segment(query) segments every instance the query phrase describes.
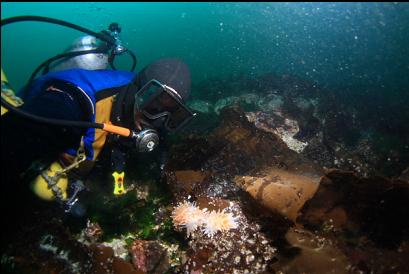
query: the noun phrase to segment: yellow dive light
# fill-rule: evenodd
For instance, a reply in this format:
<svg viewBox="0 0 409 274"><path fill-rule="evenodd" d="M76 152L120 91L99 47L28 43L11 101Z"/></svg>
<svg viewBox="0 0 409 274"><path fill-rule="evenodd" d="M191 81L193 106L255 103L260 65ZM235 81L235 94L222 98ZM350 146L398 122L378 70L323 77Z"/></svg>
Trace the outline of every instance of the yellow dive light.
<svg viewBox="0 0 409 274"><path fill-rule="evenodd" d="M112 175L114 178L114 195L122 195L126 193L126 191L124 187L124 172L119 173L115 171Z"/></svg>

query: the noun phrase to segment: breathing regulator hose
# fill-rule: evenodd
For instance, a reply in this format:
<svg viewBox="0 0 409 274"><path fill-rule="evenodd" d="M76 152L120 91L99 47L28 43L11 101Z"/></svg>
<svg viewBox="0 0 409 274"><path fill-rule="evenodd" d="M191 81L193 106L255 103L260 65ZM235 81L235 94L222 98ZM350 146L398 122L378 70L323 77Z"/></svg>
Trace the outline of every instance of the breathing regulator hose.
<svg viewBox="0 0 409 274"><path fill-rule="evenodd" d="M34 78L38 71L43 67L58 59L68 57L91 53L99 53L110 48L116 47L116 39L108 34L95 32L77 25L64 21L47 17L35 16L19 16L17 17L13 17L1 20L1 27L13 23L25 21L34 21L45 22L65 26L85 33L95 37L107 43L109 46L101 49L81 51L82 52L71 52L55 56L42 64L33 74L30 79L30 82ZM49 118L44 117L32 114L15 107L6 101L2 95L1 100L1 105L12 112L25 118L33 120L40 123L44 123L52 125L67 126L86 128L97 128L112 133L127 137L133 137L137 134L130 129L121 127L106 123L97 123L78 121L73 121ZM135 69L136 59L132 51L126 50L131 56L134 62L132 70Z"/></svg>
<svg viewBox="0 0 409 274"><path fill-rule="evenodd" d="M113 45L115 44L116 40L112 37L103 33L98 33L82 27L62 20L45 17L37 16L16 16L18 17L13 17L1 20L1 27L13 23L25 21L35 21L44 22L61 25L61 26L65 26L88 34L106 42Z"/></svg>

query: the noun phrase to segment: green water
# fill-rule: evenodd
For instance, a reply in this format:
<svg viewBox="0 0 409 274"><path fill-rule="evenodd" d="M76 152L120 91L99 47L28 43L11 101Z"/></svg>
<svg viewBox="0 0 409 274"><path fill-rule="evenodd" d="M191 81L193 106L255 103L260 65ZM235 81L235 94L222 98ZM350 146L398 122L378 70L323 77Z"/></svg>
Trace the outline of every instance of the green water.
<svg viewBox="0 0 409 274"><path fill-rule="evenodd" d="M386 93L401 93L408 90L409 54L409 3L93 3L86 3L1 3L1 18L25 15L39 15L65 20L98 31L105 29L112 22L118 22L122 27L122 38L126 45L135 52L139 60L137 69L159 58L173 56L183 58L190 65L194 84L213 77L225 77L236 74L256 75L266 72L287 73L318 82L321 86L354 90L365 93L376 89ZM36 66L46 59L64 50L80 33L61 26L35 22L23 22L2 28L1 35L2 41L1 52L2 64L12 85L17 89L21 87ZM129 60L123 57L118 64L121 69L129 68Z"/></svg>
<svg viewBox="0 0 409 274"><path fill-rule="evenodd" d="M189 65L192 75L192 101L199 99L214 101L230 96L258 92L256 84L243 87L248 81L266 73L289 74L305 80L315 82L324 91L332 94L336 104L320 106L329 112L328 118L335 120L338 114L351 118L338 110L356 109L356 120L361 119L363 126L347 126L351 121L341 119L339 131L333 126L328 130L334 138L340 135L344 136L344 143L352 147L363 135L372 140L376 166L386 176L398 176L409 164L409 3L113 3L81 2L67 3L21 3L1 2L1 19L26 15L44 16L64 20L98 32L107 29L112 22L118 22L122 28L121 39L136 55L138 60L137 71L155 60L166 57L179 57ZM173 230L169 216L159 216L171 208L169 192L157 182L147 169L147 161L142 160L138 164L128 166L127 178L136 184L149 186L149 195L145 201L129 195L114 200L111 193L112 178L95 180L96 190L104 189L112 199L107 203L103 191L92 191L95 200L90 199L88 213L91 219L100 223L104 230L106 240L131 232L137 238L151 240L159 238L168 243L180 241L180 235ZM25 84L35 68L47 59L64 51L74 40L84 34L66 27L38 22L22 22L3 27L1 31L1 64L12 86L18 90ZM212 112L197 115L193 129L212 128L218 124L219 116ZM121 56L116 64L119 69L128 69L131 64L130 59ZM171 136L171 142L179 143L181 136ZM280 83L280 88L287 85L295 88L290 79L288 83ZM203 162L192 164L193 169L201 167ZM253 111L255 104L250 104L244 108ZM84 228L75 223L75 230ZM268 96L273 92L264 87ZM311 132L326 132L313 128ZM331 109L335 105L343 107Z"/></svg>

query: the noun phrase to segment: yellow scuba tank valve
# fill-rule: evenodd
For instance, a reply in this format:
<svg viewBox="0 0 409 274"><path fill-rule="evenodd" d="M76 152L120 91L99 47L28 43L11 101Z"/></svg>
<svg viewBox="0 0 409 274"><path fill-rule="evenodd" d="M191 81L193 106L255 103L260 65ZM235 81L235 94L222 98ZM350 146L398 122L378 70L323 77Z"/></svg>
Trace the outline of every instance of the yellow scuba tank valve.
<svg viewBox="0 0 409 274"><path fill-rule="evenodd" d="M2 68L1 69L1 96L10 104L16 107L22 106L23 102L20 98L16 96L14 91L9 84ZM1 107L1 116L7 112L8 110L2 106Z"/></svg>
<svg viewBox="0 0 409 274"><path fill-rule="evenodd" d="M127 192L126 191L124 187L124 172L119 173L115 171L112 175L114 178L114 190L113 194L119 196L119 195L123 195Z"/></svg>

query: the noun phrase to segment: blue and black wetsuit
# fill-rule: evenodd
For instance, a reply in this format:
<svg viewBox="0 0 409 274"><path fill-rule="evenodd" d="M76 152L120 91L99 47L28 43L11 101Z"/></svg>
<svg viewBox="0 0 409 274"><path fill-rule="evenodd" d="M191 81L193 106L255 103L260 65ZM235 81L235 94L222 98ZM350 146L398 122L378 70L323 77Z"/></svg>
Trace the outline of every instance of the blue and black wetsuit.
<svg viewBox="0 0 409 274"><path fill-rule="evenodd" d="M29 88L24 99L25 103L21 108L26 111L40 116L52 118L78 121L107 122L111 120L111 113L115 95L122 91L131 84L136 75L125 71L102 70L94 71L79 69L73 69L64 71L50 73L37 79ZM35 122L18 116L9 112L2 116L1 126L2 158L3 167L2 176L2 182L19 180L19 176L35 161L41 158L48 157L55 160L62 151L75 155L81 141L87 155L87 159L92 161L96 159L106 140L106 134L102 130L91 128L87 129L62 126L54 126ZM104 98L98 101L98 96L104 94Z"/></svg>

